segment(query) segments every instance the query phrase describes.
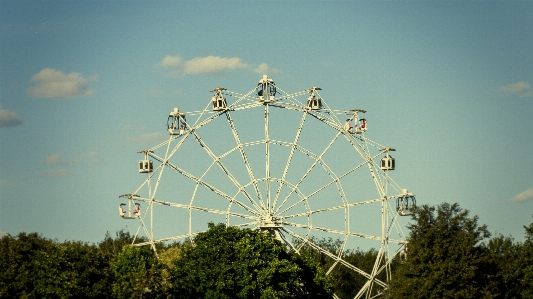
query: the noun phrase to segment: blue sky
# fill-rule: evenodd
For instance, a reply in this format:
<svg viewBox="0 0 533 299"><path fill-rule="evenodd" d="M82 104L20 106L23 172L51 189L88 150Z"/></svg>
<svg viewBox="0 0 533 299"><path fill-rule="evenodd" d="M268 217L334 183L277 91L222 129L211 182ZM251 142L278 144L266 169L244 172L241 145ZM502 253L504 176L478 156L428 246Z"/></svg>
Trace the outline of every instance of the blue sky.
<svg viewBox="0 0 533 299"><path fill-rule="evenodd" d="M219 85L240 93L250 92L264 73L274 79L278 86L289 93L315 86L322 87L321 96L335 109L365 109L369 125L368 138L396 149L397 168L392 175L397 183L415 193L419 204L435 205L444 202L457 202L487 225L490 231L523 239L523 225L531 224L533 211L533 37L533 1L263 1L259 2L227 1L2 1L0 15L0 233L38 232L49 238L95 242L124 227L134 231L137 226L117 216L118 197L143 183L136 167L140 150L151 147L166 139L166 117L175 106L185 111L202 110L209 102L211 89Z"/></svg>

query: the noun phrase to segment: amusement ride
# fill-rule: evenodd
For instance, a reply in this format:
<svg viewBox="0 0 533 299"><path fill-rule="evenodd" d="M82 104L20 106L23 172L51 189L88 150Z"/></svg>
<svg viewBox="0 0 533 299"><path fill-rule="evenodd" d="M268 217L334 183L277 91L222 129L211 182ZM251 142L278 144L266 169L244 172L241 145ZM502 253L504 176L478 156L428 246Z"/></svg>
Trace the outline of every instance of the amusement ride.
<svg viewBox="0 0 533 299"><path fill-rule="evenodd" d="M174 107L167 119L168 140L142 151L138 171L146 177L133 192L120 196L119 215L125 219L137 219L139 223L133 246L150 246L156 251L156 243L193 240L195 235L206 230L208 222L224 223L228 226L257 229L270 234L292 250L299 252L304 246L322 253L333 261L328 274L338 267L345 267L364 277L366 282L354 298L372 298L382 295L390 279L392 261L407 258L407 243L399 218L411 215L416 204L414 195L401 187L388 175L397 167L391 154L395 149L383 146L365 136L370 133L363 109L333 110L319 93L322 89L316 86L296 93L287 93L277 86L272 79L265 74L253 89L244 94L218 87L211 90L212 96L203 110L186 112ZM374 248L377 253L373 268L365 271L344 260L344 253L350 248ZM333 253L319 240L338 240L338 249Z"/></svg>

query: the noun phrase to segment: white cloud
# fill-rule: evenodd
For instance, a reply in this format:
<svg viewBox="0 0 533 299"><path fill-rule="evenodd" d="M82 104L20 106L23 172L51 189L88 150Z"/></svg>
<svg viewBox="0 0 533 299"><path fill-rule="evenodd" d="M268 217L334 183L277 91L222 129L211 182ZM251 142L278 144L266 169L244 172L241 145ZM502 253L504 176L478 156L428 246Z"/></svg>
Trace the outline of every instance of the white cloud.
<svg viewBox="0 0 533 299"><path fill-rule="evenodd" d="M65 176L71 173L70 172L68 169L62 168L64 169L61 169L51 170L44 173L44 176L47 177L58 177Z"/></svg>
<svg viewBox="0 0 533 299"><path fill-rule="evenodd" d="M67 75L61 71L49 68L45 68L38 73L32 76L31 80L37 82L37 86L33 87L28 90L29 94L35 98L46 98L67 99L71 99L79 96L92 95L93 91L87 87L87 80L80 73L71 73ZM90 76L89 81L94 81L98 80L98 76Z"/></svg>
<svg viewBox="0 0 533 299"><path fill-rule="evenodd" d="M92 151L82 155L82 157L75 157L71 159L67 159L63 158L63 153L58 153L49 155L43 158L44 163L49 166L61 166L66 167L75 165L86 164L95 164L99 163L100 157L99 152Z"/></svg>
<svg viewBox="0 0 533 299"><path fill-rule="evenodd" d="M243 62L241 58L235 57L228 58L216 56L198 57L192 59L188 61L184 61L180 56L169 56L164 57L160 64L163 67L172 70L172 74L177 75L191 75L200 74L209 75L222 73L226 70L232 70L241 69L262 74L269 73L279 72L278 70L271 68L265 63L256 66Z"/></svg>
<svg viewBox="0 0 533 299"><path fill-rule="evenodd" d="M523 98L526 97L533 97L533 89L529 83L525 82L521 81L523 82L519 82L503 86L498 89L501 91L510 94L516 95Z"/></svg>
<svg viewBox="0 0 533 299"><path fill-rule="evenodd" d="M88 164L99 164L101 159L100 160L101 155L99 153L95 151L92 151L85 154L86 158Z"/></svg>
<svg viewBox="0 0 533 299"><path fill-rule="evenodd" d="M125 130L132 131L141 131L145 129L145 127L143 126L136 125L130 124L126 124L124 127Z"/></svg>
<svg viewBox="0 0 533 299"><path fill-rule="evenodd" d="M0 179L0 187L5 188L18 188L24 186L25 182L21 181L17 181L8 179Z"/></svg>
<svg viewBox="0 0 533 299"><path fill-rule="evenodd" d="M0 129L2 128L6 128L15 126L20 125L22 124L22 120L18 118L17 112L13 112L6 109L2 109L1 105L0 107Z"/></svg>
<svg viewBox="0 0 533 299"><path fill-rule="evenodd" d="M6 232L2 231L0 231L0 237L7 236L8 234Z"/></svg>
<svg viewBox="0 0 533 299"><path fill-rule="evenodd" d="M511 199L511 201L516 202L521 202L531 200L533 199L533 188L531 188L520 193Z"/></svg>
<svg viewBox="0 0 533 299"><path fill-rule="evenodd" d="M163 133L159 132L156 132L152 133L144 134L142 135L133 137L129 137L125 140L129 143L139 144L154 143L160 142L164 141L164 137Z"/></svg>
<svg viewBox="0 0 533 299"><path fill-rule="evenodd" d="M43 159L46 165L56 165L67 164L67 162L63 160L61 152L56 154L54 154L47 156Z"/></svg>
<svg viewBox="0 0 533 299"><path fill-rule="evenodd" d="M259 66L253 69L254 72L260 74L258 75L269 74L277 73L281 72L277 69L269 67L267 63L261 63Z"/></svg>

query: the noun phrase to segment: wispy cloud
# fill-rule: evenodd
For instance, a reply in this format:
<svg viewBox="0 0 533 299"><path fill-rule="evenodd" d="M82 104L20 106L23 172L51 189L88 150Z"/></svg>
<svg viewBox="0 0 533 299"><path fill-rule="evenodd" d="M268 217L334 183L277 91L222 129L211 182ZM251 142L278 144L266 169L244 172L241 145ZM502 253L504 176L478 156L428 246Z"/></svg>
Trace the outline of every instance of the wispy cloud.
<svg viewBox="0 0 533 299"><path fill-rule="evenodd" d="M258 67L244 62L239 57L233 57L229 58L216 56L198 57L185 61L179 56L174 56L168 55L159 63L163 68L170 69L173 75L207 75L220 74L227 70L235 70L240 69L261 74L278 72L280 71L270 67L265 63L261 63Z"/></svg>
<svg viewBox="0 0 533 299"><path fill-rule="evenodd" d="M49 68L45 68L38 73L32 76L31 81L37 82L37 85L29 89L28 92L33 98L50 99L72 99L81 96L88 96L94 94L93 90L89 89L87 82L90 81L97 81L99 76L95 75L86 79L79 73L74 73L66 74L61 71Z"/></svg>
<svg viewBox="0 0 533 299"><path fill-rule="evenodd" d="M59 168L57 169L51 169L43 174L46 177L58 177L65 176L71 173L71 169L76 166L81 165L94 165L100 163L101 156L98 152L94 151L90 151L79 156L74 157L70 159L65 159L62 153L58 153L52 154L42 158L44 164L48 166L48 168Z"/></svg>
<svg viewBox="0 0 533 299"><path fill-rule="evenodd" d="M522 82L519 82L503 86L502 85L499 89L500 91L505 93L515 95L522 98L529 97L533 97L533 89L529 83L521 81Z"/></svg>
<svg viewBox="0 0 533 299"><path fill-rule="evenodd" d="M52 165L50 166L57 165L74 165L81 164L82 160L81 159L77 157L72 159L73 160L65 160L62 153L57 153L44 157L43 161L44 161L46 165Z"/></svg>
<svg viewBox="0 0 533 299"><path fill-rule="evenodd" d="M22 187L26 184L25 183L24 181L17 181L9 179L0 179L0 187L5 188L17 188Z"/></svg>
<svg viewBox="0 0 533 299"><path fill-rule="evenodd" d="M64 168L61 169L51 170L44 173L44 176L49 178L56 177L60 177L65 176L71 173L70 172L68 169Z"/></svg>
<svg viewBox="0 0 533 299"><path fill-rule="evenodd" d="M511 201L516 202L521 202L531 200L533 200L533 188L531 188L520 193L511 199Z"/></svg>
<svg viewBox="0 0 533 299"><path fill-rule="evenodd" d="M125 140L129 143L138 144L140 144L155 143L164 141L165 138L162 132L154 132L154 133L150 133L137 136L129 137Z"/></svg>
<svg viewBox="0 0 533 299"><path fill-rule="evenodd" d="M0 129L5 128L17 126L22 124L22 120L18 118L17 112L13 112L6 109L2 109L1 105L0 107Z"/></svg>

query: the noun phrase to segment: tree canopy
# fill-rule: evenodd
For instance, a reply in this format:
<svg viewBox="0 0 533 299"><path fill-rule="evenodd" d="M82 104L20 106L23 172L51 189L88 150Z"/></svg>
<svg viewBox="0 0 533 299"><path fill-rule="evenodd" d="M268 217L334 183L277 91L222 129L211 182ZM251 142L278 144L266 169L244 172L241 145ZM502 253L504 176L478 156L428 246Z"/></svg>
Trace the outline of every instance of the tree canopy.
<svg viewBox="0 0 533 299"><path fill-rule="evenodd" d="M257 231L210 223L206 232L198 234L191 242L157 245L159 260L150 248L129 246L133 239L128 232L121 230L113 237L108 233L102 242L95 244L72 241L61 242L44 238L36 233L21 233L16 236L7 235L0 238L0 298L331 298L333 289L338 298L353 298L366 280L345 267L336 267L325 276L325 271L331 268L333 262L327 255L308 246L301 247L298 255L267 234ZM478 218L455 204L444 203L438 206L419 206L408 229L407 260L396 259L392 264L392 280L388 289L388 298L533 298L533 223L525 227L525 242L514 242L513 237L498 235L490 239L487 226L478 224ZM364 271L370 271L376 258L376 250L345 249L342 253L344 260ZM331 253L339 254L342 248L340 239L311 240Z"/></svg>
<svg viewBox="0 0 533 299"><path fill-rule="evenodd" d="M331 298L331 288L325 273L313 260L293 252L288 252L282 244L269 235L256 230L227 227L222 224L215 225L211 222L207 231L196 236L193 243L189 243L181 248L180 257L175 260L172 274L173 295L178 298Z"/></svg>
<svg viewBox="0 0 533 299"><path fill-rule="evenodd" d="M391 298L485 298L486 273L481 270L487 267L483 248L481 241L490 236L486 226L478 224L478 216L470 217L468 210L461 209L458 204L444 204L434 207L425 205L418 207L412 218L414 222L408 226L410 233L407 246L407 259L394 275L390 287Z"/></svg>

